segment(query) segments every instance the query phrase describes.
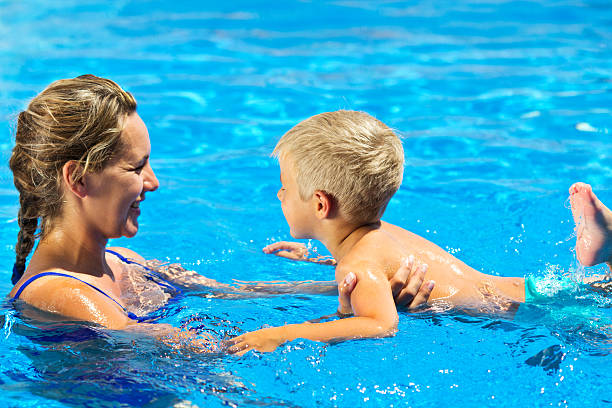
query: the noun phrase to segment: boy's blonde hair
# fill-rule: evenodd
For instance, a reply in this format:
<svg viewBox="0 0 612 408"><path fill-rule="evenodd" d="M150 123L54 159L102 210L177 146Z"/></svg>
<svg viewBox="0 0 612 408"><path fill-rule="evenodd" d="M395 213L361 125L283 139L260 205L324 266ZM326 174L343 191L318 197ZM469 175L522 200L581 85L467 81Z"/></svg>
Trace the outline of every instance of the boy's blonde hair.
<svg viewBox="0 0 612 408"><path fill-rule="evenodd" d="M316 190L321 190L332 196L337 203L342 214L349 222L360 224L378 221L382 216L389 200L401 185L403 174L404 153L401 142L391 129L383 123L364 112L340 110L318 114L301 122L287 132L280 140L271 155L280 159L288 154L293 165L301 199L308 200Z"/></svg>

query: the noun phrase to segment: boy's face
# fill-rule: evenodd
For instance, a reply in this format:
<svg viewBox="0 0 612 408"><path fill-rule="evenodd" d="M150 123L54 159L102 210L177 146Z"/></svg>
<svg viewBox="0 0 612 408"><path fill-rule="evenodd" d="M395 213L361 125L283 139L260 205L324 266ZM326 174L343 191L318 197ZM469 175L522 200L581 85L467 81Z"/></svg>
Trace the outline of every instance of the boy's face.
<svg viewBox="0 0 612 408"><path fill-rule="evenodd" d="M312 228L316 220L312 199L305 201L301 199L292 160L286 154L279 160L280 168L280 177L282 186L276 195L280 201L283 213L290 228L290 233L292 237L300 239L313 238L312 233Z"/></svg>

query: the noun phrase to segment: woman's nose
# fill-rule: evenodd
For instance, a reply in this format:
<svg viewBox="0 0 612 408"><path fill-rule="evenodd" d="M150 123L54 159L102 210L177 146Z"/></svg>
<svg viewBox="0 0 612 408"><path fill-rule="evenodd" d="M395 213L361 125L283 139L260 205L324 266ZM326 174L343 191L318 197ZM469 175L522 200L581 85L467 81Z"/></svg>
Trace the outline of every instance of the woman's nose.
<svg viewBox="0 0 612 408"><path fill-rule="evenodd" d="M282 192L282 188L278 190L277 194L277 198L281 201L282 201L282 197L281 196Z"/></svg>
<svg viewBox="0 0 612 408"><path fill-rule="evenodd" d="M148 191L155 191L159 186L159 182L152 168L149 163L148 163L145 169L144 188Z"/></svg>

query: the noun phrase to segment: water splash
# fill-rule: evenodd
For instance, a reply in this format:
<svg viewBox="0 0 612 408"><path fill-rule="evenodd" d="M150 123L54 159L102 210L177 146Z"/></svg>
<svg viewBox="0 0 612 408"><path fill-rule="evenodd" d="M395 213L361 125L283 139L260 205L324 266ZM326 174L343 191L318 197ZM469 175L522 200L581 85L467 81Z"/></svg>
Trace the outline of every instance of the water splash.
<svg viewBox="0 0 612 408"><path fill-rule="evenodd" d="M9 310L5 310L4 319L4 324L3 328L4 328L5 339L8 339L12 332L12 327L15 321L15 311L11 309L7 309Z"/></svg>

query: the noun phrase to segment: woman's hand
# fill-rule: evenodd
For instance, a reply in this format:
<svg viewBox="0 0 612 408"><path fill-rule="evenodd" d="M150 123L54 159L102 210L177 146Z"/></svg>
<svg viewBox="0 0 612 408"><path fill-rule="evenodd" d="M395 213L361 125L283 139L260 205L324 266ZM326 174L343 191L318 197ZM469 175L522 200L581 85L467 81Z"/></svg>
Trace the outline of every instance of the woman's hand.
<svg viewBox="0 0 612 408"><path fill-rule="evenodd" d="M341 316L347 316L352 314L353 312L350 301L350 296L356 285L357 281L356 276L353 272L349 272L344 278L342 282L338 286L338 301L339 305L338 307L337 314Z"/></svg>
<svg viewBox="0 0 612 408"><path fill-rule="evenodd" d="M403 263L390 281L393 296L397 307L401 309L414 310L426 304L435 285L434 281L430 281L424 282L424 278L428 268L428 264L419 264L411 254ZM345 276L343 280L338 286L338 293L339 307L337 312L339 315L344 316L352 314L352 310L350 299L351 294L357 284L357 280L354 273L350 272Z"/></svg>
<svg viewBox="0 0 612 408"><path fill-rule="evenodd" d="M317 255L316 257L309 257L309 252L306 246L302 243L296 242L280 241L269 245L263 248L263 252L267 254L272 254L289 259L299 261L304 261L328 265L336 265L336 261L332 258L328 256Z"/></svg>
<svg viewBox="0 0 612 408"><path fill-rule="evenodd" d="M411 254L403 263L390 281L393 296L397 307L412 310L420 307L426 304L435 285L435 281L431 280L426 282L424 280L428 267L427 264L417 262Z"/></svg>

